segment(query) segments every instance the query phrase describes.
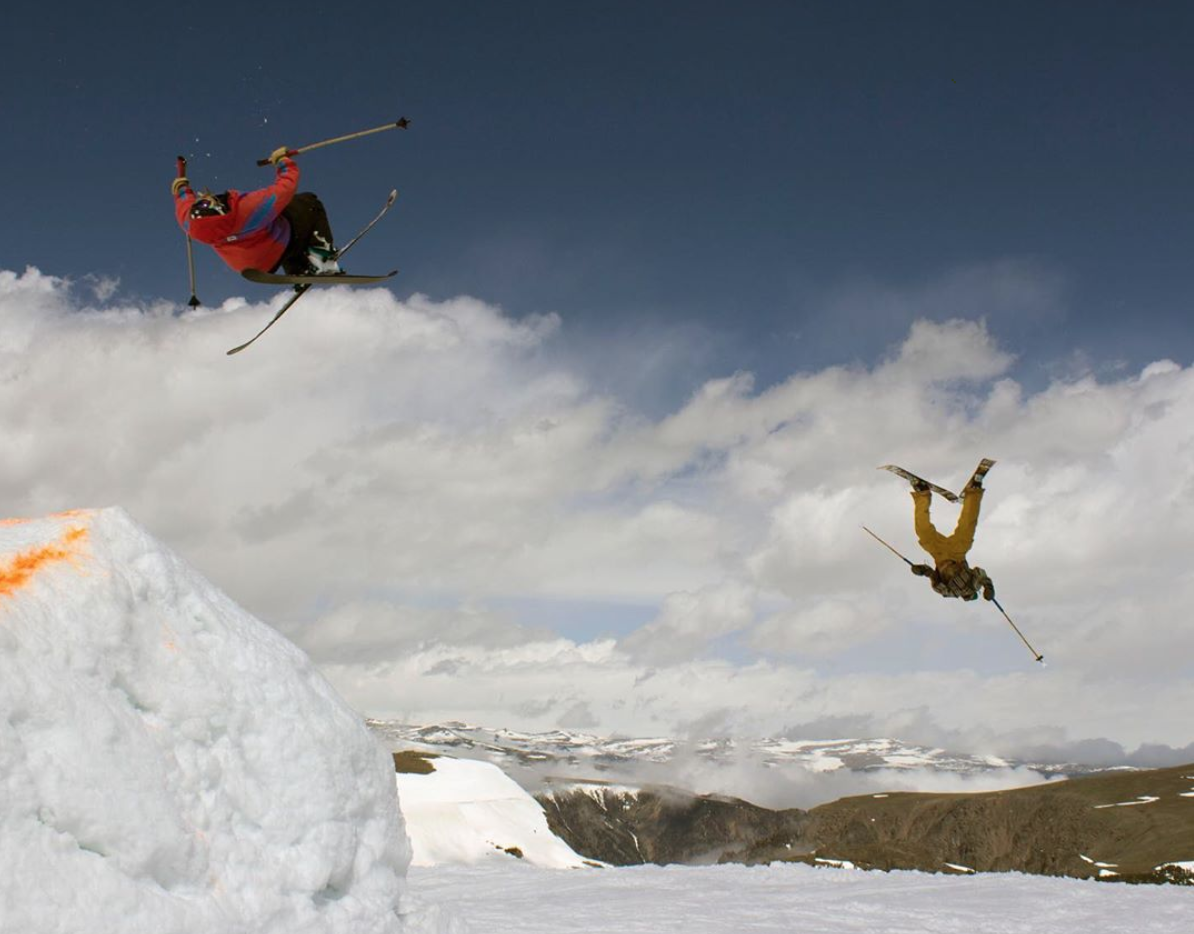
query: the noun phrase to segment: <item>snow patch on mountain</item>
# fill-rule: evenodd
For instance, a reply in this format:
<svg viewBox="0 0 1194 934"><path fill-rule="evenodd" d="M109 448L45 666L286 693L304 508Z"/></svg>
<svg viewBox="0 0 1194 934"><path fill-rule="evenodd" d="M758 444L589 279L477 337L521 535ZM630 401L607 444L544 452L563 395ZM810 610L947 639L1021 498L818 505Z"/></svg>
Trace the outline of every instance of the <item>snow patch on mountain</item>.
<svg viewBox="0 0 1194 934"><path fill-rule="evenodd" d="M1135 806L1153 803L1161 799L1155 796L1145 795L1133 800L1128 801L1097 805L1094 806L1095 809L1101 809L1113 807L1122 807Z"/></svg>
<svg viewBox="0 0 1194 934"><path fill-rule="evenodd" d="M559 796L565 796L573 792L578 792L588 796L605 808L610 798L620 799L637 797L642 791L641 787L596 781L571 781L565 782L553 783L543 791L543 795L550 799Z"/></svg>

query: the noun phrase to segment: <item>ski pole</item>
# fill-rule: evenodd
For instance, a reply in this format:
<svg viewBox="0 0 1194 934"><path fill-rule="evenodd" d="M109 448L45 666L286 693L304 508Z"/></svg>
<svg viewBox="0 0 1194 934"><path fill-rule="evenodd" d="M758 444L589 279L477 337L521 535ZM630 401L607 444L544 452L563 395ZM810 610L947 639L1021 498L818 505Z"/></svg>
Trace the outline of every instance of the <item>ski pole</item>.
<svg viewBox="0 0 1194 934"><path fill-rule="evenodd" d="M188 304L191 308L198 307L201 303L196 294L195 279L195 272L192 241L188 233L186 239L188 267L191 294ZM186 157L179 155L177 159L178 178L186 178Z"/></svg>
<svg viewBox="0 0 1194 934"><path fill-rule="evenodd" d="M914 566L912 561L905 557L890 545L865 526L862 526L863 530L872 536L877 541L892 552L910 566Z"/></svg>
<svg viewBox="0 0 1194 934"><path fill-rule="evenodd" d="M321 141L298 148L288 150L287 155L292 156L330 145L355 139L368 135L398 128L405 129L409 124L409 120L403 116L397 121L373 128ZM269 157L257 160L257 166L265 166L270 164Z"/></svg>
<svg viewBox="0 0 1194 934"><path fill-rule="evenodd" d="M1034 656L1034 660L1044 665L1043 656L1035 650L1006 612L996 598L991 600L1004 617Z"/></svg>
<svg viewBox="0 0 1194 934"><path fill-rule="evenodd" d="M1000 604L997 599L992 598L992 601L1016 633L1033 654L1035 661L1044 664L1043 657L1029 642ZM865 531L909 565L914 566L913 562L908 559L866 527L862 526Z"/></svg>

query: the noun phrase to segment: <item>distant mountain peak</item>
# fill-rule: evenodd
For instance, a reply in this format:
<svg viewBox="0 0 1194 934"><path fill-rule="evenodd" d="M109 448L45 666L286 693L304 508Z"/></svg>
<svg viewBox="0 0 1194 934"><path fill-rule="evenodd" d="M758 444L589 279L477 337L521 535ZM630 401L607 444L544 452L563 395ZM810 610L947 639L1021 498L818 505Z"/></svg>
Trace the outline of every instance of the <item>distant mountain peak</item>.
<svg viewBox="0 0 1194 934"><path fill-rule="evenodd" d="M1039 763L988 755L961 753L884 737L856 738L717 737L686 739L647 737L602 736L559 729L537 732L479 726L457 721L422 725L370 719L368 725L388 742L414 745L500 763L517 763L535 770L541 777L565 765L577 772L576 778L600 779L635 771L645 765L664 767L690 757L714 765L728 765L748 758L764 767L790 772L830 773L917 772L948 774L961 777L992 776L1018 769L1027 771L1025 782L1104 771L1072 763Z"/></svg>

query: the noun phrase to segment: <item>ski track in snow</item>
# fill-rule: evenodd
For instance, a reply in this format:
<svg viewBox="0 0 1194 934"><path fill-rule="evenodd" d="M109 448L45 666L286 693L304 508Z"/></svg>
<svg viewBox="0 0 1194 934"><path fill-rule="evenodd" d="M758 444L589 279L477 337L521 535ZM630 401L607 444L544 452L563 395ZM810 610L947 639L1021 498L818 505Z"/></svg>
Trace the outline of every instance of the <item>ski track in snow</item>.
<svg viewBox="0 0 1194 934"><path fill-rule="evenodd" d="M562 930L595 934L653 934L676 931L710 934L825 932L841 934L1037 934L1046 931L1082 931L1091 934L1168 934L1189 928L1191 892L1179 887L1137 886L1015 874L939 875L898 871L887 873L813 868L801 865L690 867L643 866L601 870L545 870L512 862L466 867L411 868L409 876L410 891L421 901L450 904L466 930L495 934L559 934Z"/></svg>

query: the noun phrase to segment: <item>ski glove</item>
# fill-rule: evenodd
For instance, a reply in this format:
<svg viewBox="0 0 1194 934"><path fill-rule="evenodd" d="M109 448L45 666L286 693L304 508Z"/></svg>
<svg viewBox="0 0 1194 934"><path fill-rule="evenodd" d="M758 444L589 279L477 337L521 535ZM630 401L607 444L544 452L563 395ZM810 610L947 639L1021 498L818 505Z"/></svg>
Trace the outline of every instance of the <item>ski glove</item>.
<svg viewBox="0 0 1194 934"><path fill-rule="evenodd" d="M268 158L268 161L272 164L276 165L291 152L290 147L282 146L273 151Z"/></svg>
<svg viewBox="0 0 1194 934"><path fill-rule="evenodd" d="M181 189L189 187L189 180L185 177L178 177L173 180L172 187L172 193L175 198L177 198Z"/></svg>

